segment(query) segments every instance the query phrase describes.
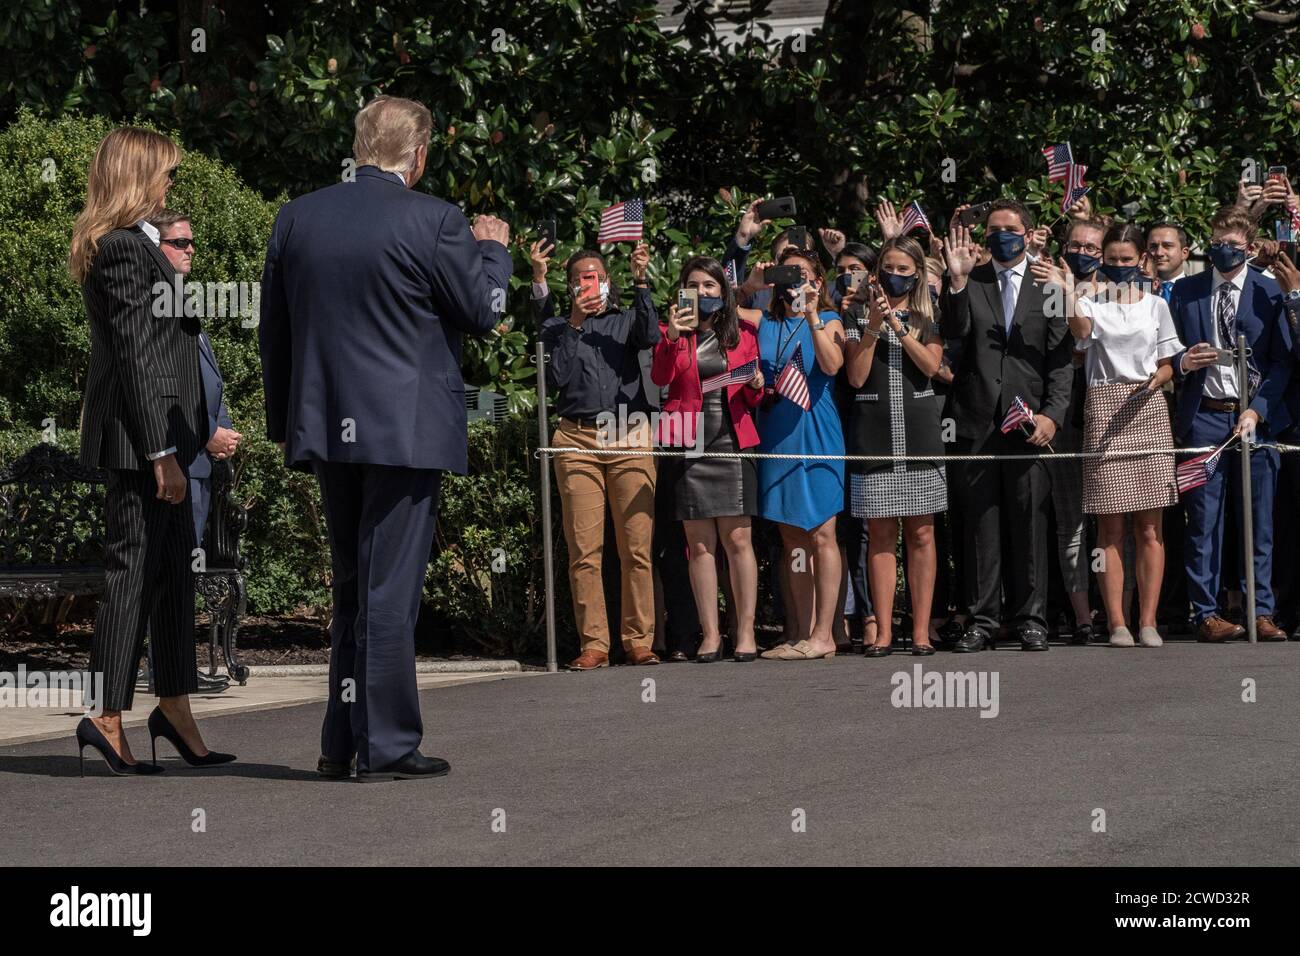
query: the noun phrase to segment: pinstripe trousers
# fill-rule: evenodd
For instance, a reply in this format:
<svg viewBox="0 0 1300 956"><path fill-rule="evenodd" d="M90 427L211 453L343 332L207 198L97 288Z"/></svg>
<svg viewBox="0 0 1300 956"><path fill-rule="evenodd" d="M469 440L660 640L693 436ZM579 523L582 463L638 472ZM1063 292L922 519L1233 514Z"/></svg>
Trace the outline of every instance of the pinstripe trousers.
<svg viewBox="0 0 1300 956"><path fill-rule="evenodd" d="M193 516L189 500L173 505L156 498L156 482L152 471L109 469L106 500L106 591L98 609L90 658L92 684L105 710L130 710L147 624L150 634L154 685L159 697L173 697L198 691L194 620L194 596L192 552L195 547Z"/></svg>

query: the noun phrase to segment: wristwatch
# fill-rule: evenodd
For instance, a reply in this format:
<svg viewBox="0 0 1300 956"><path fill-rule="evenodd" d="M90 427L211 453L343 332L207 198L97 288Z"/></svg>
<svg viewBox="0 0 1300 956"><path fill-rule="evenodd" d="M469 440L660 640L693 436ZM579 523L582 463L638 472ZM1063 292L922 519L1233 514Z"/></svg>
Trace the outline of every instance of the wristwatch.
<svg viewBox="0 0 1300 956"><path fill-rule="evenodd" d="M1300 301L1300 289L1294 289L1287 292L1284 296L1285 301L1293 302Z"/></svg>
<svg viewBox="0 0 1300 956"><path fill-rule="evenodd" d="M811 330L815 331L823 329L825 325L824 321L818 315L809 325Z"/></svg>

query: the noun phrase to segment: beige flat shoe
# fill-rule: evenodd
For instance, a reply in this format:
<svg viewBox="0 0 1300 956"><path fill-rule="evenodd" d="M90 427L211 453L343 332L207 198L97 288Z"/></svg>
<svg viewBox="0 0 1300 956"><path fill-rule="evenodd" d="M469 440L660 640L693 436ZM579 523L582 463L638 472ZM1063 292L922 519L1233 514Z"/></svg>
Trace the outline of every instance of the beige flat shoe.
<svg viewBox="0 0 1300 956"><path fill-rule="evenodd" d="M774 658L787 661L829 659L836 655L835 649L820 653L813 651L812 646L808 640L802 640L792 646L786 644L772 650L783 652Z"/></svg>

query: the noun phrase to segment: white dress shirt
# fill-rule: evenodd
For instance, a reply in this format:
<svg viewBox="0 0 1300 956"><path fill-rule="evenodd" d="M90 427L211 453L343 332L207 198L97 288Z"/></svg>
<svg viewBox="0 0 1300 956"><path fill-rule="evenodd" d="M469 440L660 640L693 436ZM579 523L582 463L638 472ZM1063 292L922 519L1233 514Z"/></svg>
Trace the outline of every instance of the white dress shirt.
<svg viewBox="0 0 1300 956"><path fill-rule="evenodd" d="M1211 344L1218 348L1235 349L1236 342L1222 342L1218 319L1218 304L1219 290L1224 284L1228 284L1231 307L1235 316L1249 266L1243 266L1232 279L1225 278L1215 269L1213 273L1211 295L1209 301ZM1203 395L1211 399L1232 401L1239 398L1240 394L1237 378L1236 363L1230 366L1210 365L1206 370Z"/></svg>
<svg viewBox="0 0 1300 956"><path fill-rule="evenodd" d="M1024 256L1015 265L1005 266L994 260L996 275L998 282L998 295L1004 302L1004 327L1009 335L1014 317L1014 308L1008 313L1005 308L1006 301L1003 297L1003 275L1008 272L1012 290L1011 300L1015 303L1018 299L1029 257Z"/></svg>
<svg viewBox="0 0 1300 956"><path fill-rule="evenodd" d="M1077 342L1077 348L1085 354L1085 373L1089 385L1146 382L1157 370L1159 360L1177 355L1182 349L1167 302L1158 294L1143 294L1134 302L1111 301L1110 297L1080 298L1078 312L1091 320L1091 335Z"/></svg>

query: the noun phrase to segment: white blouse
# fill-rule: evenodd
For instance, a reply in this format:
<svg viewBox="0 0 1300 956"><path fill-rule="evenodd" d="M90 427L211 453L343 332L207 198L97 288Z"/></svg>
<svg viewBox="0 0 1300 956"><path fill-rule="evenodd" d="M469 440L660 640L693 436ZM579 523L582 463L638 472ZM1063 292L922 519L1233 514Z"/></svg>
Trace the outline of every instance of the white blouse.
<svg viewBox="0 0 1300 956"><path fill-rule="evenodd" d="M1174 326L1168 305L1161 296L1147 293L1133 302L1119 302L1082 297L1078 303L1078 312L1091 320L1092 330L1087 338L1076 341L1076 348L1085 353L1085 372L1089 386L1119 382L1138 383L1146 381L1157 369L1159 360L1173 357L1183 349Z"/></svg>

